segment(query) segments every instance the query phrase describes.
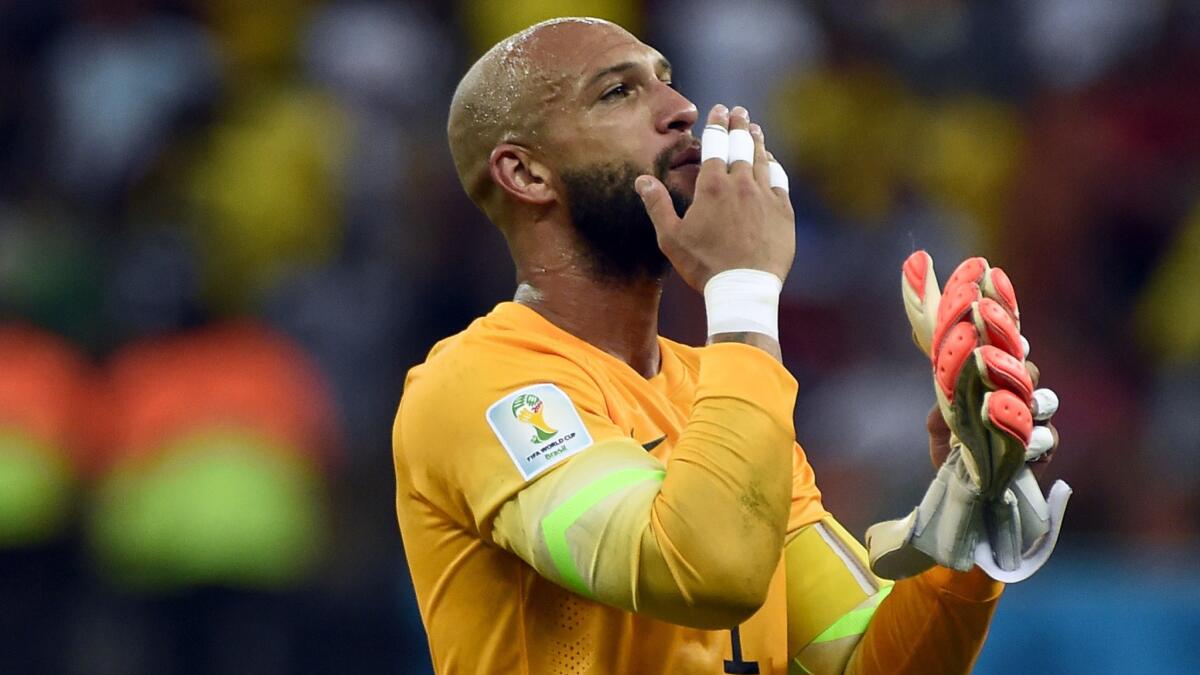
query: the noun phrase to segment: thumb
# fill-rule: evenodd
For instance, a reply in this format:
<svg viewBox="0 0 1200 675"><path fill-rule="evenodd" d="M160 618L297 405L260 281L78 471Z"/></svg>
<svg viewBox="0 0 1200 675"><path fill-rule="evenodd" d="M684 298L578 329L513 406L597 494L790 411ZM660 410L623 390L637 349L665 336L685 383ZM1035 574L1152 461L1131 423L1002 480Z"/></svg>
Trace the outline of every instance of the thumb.
<svg viewBox="0 0 1200 675"><path fill-rule="evenodd" d="M940 298L940 293L932 259L924 250L918 250L909 256L902 266L902 292L906 313L912 327L914 341L923 352L930 356L932 347L932 341Z"/></svg>
<svg viewBox="0 0 1200 675"><path fill-rule="evenodd" d="M657 178L647 175L641 175L636 180L634 186L639 195L654 226L660 232L666 232L674 229L680 221L666 187Z"/></svg>

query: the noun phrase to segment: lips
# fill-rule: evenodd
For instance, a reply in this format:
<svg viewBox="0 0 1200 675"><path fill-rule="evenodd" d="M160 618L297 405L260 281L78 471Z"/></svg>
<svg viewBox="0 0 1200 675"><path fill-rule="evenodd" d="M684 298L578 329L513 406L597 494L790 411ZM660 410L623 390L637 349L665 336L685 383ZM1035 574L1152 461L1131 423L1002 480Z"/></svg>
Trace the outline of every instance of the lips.
<svg viewBox="0 0 1200 675"><path fill-rule="evenodd" d="M679 152L673 159L669 166L670 169L677 169L689 165L700 165L701 154L699 145L692 145Z"/></svg>

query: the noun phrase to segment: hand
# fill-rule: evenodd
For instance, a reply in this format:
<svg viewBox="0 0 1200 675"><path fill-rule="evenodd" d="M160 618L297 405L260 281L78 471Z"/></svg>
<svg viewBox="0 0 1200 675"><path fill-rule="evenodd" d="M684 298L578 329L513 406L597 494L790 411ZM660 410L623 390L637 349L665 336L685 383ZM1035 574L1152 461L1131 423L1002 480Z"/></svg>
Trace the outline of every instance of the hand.
<svg viewBox="0 0 1200 675"><path fill-rule="evenodd" d="M867 530L867 549L873 572L894 579L910 576L936 564L967 572L976 563L997 581L1014 582L1029 577L1047 561L1055 546L1071 488L1059 480L1046 498L1031 471L1043 468L1059 441L1050 419L1058 407L1057 397L1049 389L1036 389L1040 370L1027 360L1028 343L1021 335L1016 295L1005 273L978 257L960 264L943 291L939 289L930 257L921 250L905 261L901 287L915 343L930 357L937 403L927 419L931 458L939 470L920 505L906 518L878 523Z"/></svg>
<svg viewBox="0 0 1200 675"><path fill-rule="evenodd" d="M962 456L972 480L985 498L999 498L1022 465L1033 430L1033 385L1021 337L1016 296L1006 275L998 268L990 268L983 258L970 258L957 268L943 290L939 291L930 256L918 251L905 262L902 280L903 294L915 341L931 358L939 407L951 433L950 446L962 448Z"/></svg>
<svg viewBox="0 0 1200 675"><path fill-rule="evenodd" d="M682 219L678 217L666 188L658 179L648 175L639 177L635 185L657 232L659 246L686 283L701 293L710 278L726 270L744 268L771 272L784 281L791 267L795 251L794 214L786 190L769 186L769 158L761 128L750 123L748 112L740 106L729 112L719 104L710 111L707 123L727 128L749 130L754 142L754 164L739 161L729 165L717 157L705 161L700 169L693 203Z"/></svg>
<svg viewBox="0 0 1200 675"><path fill-rule="evenodd" d="M935 469L940 468L945 461L951 449L951 433L939 406L935 402L927 415L926 426L929 437L929 450L931 461ZM1038 448L1036 453L1027 451L1027 463L1037 480L1041 479L1059 444L1059 433L1050 420L1054 411L1038 411L1035 403L1034 416L1035 436L1039 426L1045 427L1049 433L1049 448ZM1025 364L1034 387L1038 387L1040 372L1034 362L1026 360ZM1038 393L1045 390L1035 389L1035 400ZM1029 454L1037 454L1032 459Z"/></svg>

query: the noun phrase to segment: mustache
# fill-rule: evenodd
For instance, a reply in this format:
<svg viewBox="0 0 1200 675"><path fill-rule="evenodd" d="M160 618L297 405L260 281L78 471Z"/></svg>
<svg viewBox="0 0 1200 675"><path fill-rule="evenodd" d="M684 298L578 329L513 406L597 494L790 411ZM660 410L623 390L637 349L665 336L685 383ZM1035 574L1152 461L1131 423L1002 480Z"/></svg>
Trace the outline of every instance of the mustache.
<svg viewBox="0 0 1200 675"><path fill-rule="evenodd" d="M653 175L661 181L665 181L670 164L677 154L693 146L698 140L690 134L682 138L676 143L662 151L655 159L653 163Z"/></svg>

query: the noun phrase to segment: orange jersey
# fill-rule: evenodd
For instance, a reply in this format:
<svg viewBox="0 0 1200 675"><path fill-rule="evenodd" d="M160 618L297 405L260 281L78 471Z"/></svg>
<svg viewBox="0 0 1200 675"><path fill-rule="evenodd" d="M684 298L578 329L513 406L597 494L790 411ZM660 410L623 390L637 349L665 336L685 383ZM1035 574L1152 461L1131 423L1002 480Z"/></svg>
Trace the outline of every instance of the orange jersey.
<svg viewBox="0 0 1200 675"><path fill-rule="evenodd" d="M435 345L426 362L410 371L394 430L398 519L435 668L440 673L610 674L631 673L711 674L744 672L783 675L799 648L809 645L804 664L844 663L853 649L858 672L872 672L895 657L920 667L926 654L945 654L936 619L910 642L905 627L926 610L950 615L961 639L948 646L952 661L965 653L968 665L983 638L995 592L975 611L980 583L930 574L892 587L869 574L861 546L837 526L823 507L811 468L790 427L797 384L780 365L752 346L721 344L695 349L659 337L661 372L646 380L621 360L558 328L526 306L504 302L463 332ZM706 567L711 558L737 559L745 551L746 578L766 579L765 596L735 598L730 608L710 608L704 600L738 592L740 566ZM881 609L882 624L857 648L876 605ZM958 614L938 609L950 599L970 605ZM760 523L773 504L780 509ZM784 528L790 542L782 555Z"/></svg>
<svg viewBox="0 0 1200 675"><path fill-rule="evenodd" d="M407 380L396 435L397 511L420 607L429 636L435 666L440 673L684 673L681 664L693 661L718 668L690 672L723 672L722 661L733 657L731 632L686 628L589 601L541 577L523 561L492 543L490 529L498 508L538 477L526 478L487 420L487 410L515 389L553 382L579 410L592 443L613 437L633 438L667 466L695 401L702 351L660 337L661 373L646 380L620 360L559 329L526 306L506 302L460 334L437 344L424 364L413 369ZM791 526L811 523L825 516L812 471L799 445L793 446ZM775 614L774 657L786 669L784 585L780 579L762 611ZM739 634L742 660L750 660L767 647L748 643L745 633ZM727 538L729 547L737 547L738 532L710 532L706 536ZM407 415L428 410L429 420ZM794 400L781 402L790 417ZM540 431L529 423L530 439ZM558 399L541 404L562 406Z"/></svg>

